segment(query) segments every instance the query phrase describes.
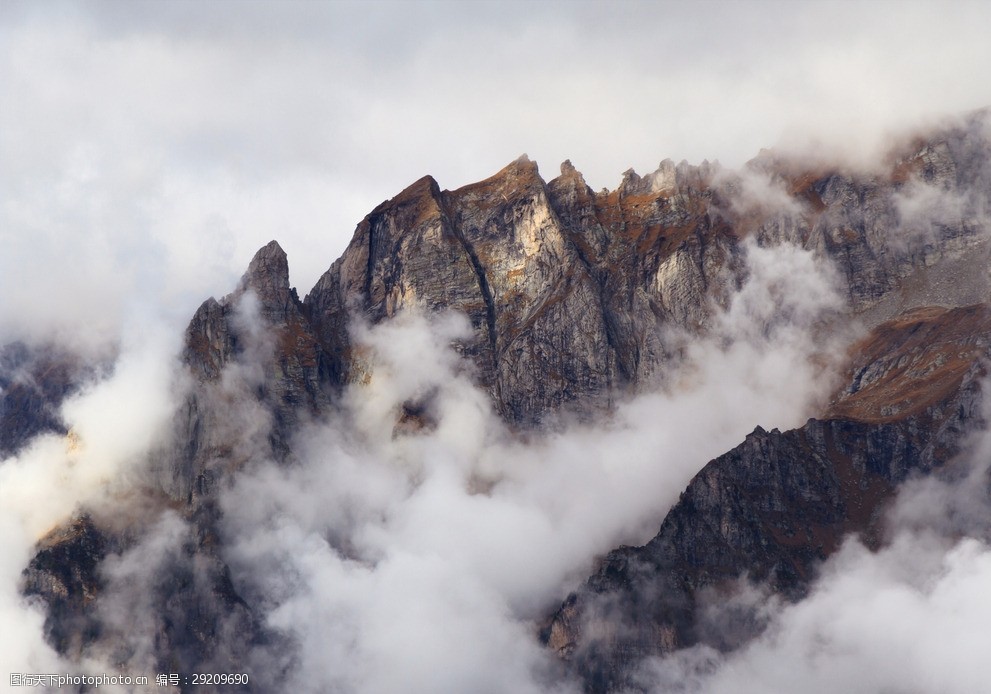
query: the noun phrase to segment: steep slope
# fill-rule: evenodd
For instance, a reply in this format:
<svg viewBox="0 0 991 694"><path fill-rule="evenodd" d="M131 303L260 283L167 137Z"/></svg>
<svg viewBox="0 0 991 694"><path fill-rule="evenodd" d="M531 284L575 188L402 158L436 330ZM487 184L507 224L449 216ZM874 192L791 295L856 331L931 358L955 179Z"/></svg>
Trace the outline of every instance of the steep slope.
<svg viewBox="0 0 991 694"><path fill-rule="evenodd" d="M256 253L235 291L220 301L210 298L200 306L187 328L182 360L199 385L191 390L176 421L176 448L166 453L159 465L162 486L174 500L190 502L217 478L243 464L249 455L236 444L257 435L268 439L261 447L280 459L289 455L288 440L300 419L317 413L329 404L333 381L326 351L322 349L294 289L290 288L286 254L274 240ZM226 424L226 413L233 398L257 403L260 422L234 432ZM251 452L255 452L255 441L251 441Z"/></svg>
<svg viewBox="0 0 991 694"><path fill-rule="evenodd" d="M691 482L653 539L643 547L623 547L610 553L582 590L570 596L542 635L548 645L573 663L591 692L611 691L628 684L624 679L638 659L701 643L721 649L732 649L761 630L755 613L734 616L734 623L712 621L710 605L734 594L740 579L765 584L774 592L795 600L803 595L819 564L851 533L860 533L868 544L876 546L883 540L883 510L900 483L912 474L925 474L950 462L962 444L963 435L980 421L980 387L991 351L991 307L980 305L957 309L921 308L880 326L852 350L850 380L821 419L811 419L802 428L786 432L755 430L740 446L709 463Z"/></svg>
<svg viewBox="0 0 991 694"><path fill-rule="evenodd" d="M647 302L642 302L636 319L615 315L603 301L605 278L591 265L584 237L604 233L596 221L587 229L568 206L588 203L589 190L579 190L583 200L567 198L566 183L545 185L532 161L522 157L489 179L451 192L441 192L432 179L422 179L392 200L384 203L361 223L349 248L304 300L328 351L337 355L336 373L345 381L350 373L348 327L355 314L374 323L405 309L453 309L466 313L475 329L475 338L461 349L475 361L480 383L490 390L504 416L525 426L563 405L596 396L611 397L616 389L633 380L633 367L621 365L639 361L639 345L624 345L621 325L636 323L643 334L652 332L642 320L648 315L657 322ZM567 228L558 213L570 214L580 227Z"/></svg>

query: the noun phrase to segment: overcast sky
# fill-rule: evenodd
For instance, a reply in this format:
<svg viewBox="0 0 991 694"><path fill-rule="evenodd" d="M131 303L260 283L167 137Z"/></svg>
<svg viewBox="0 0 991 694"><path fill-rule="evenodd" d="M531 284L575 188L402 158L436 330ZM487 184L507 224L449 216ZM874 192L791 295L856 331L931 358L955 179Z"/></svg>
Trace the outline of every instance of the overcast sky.
<svg viewBox="0 0 991 694"><path fill-rule="evenodd" d="M303 295L343 249L364 214L426 173L453 189L490 175L525 151L549 180L569 157L594 188L616 187L625 168L651 171L661 159L713 160L737 167L764 147L813 140L825 151L864 152L888 129L909 127L933 118L991 104L990 3L826 2L483 3L369 2L0 2L0 329L4 338L58 326L106 337L151 315L182 325L203 298L228 292L257 248L275 237L289 254L293 282Z"/></svg>
<svg viewBox="0 0 991 694"><path fill-rule="evenodd" d="M17 590L36 536L134 461L173 413L172 359L184 325L202 300L231 291L256 249L275 237L288 252L293 281L303 296L341 252L364 214L426 173L450 189L487 177L526 151L548 179L570 158L594 188L617 186L625 169L649 172L663 159L718 160L732 168L771 146L863 160L892 132L991 104L991 2L504 2L500 3L168 1L72 2L0 0L0 345L16 338L66 337L90 343L122 340L124 356L110 380L72 400L63 413L86 445L69 458L60 439L44 439L21 464L0 467L0 623L21 624L7 648L29 673L62 668L41 641L42 617L26 607ZM302 592L291 594L277 610L313 650L301 675L332 666L327 682L372 664L371 679L422 675L406 685L480 674L531 676L537 647L510 606L545 597L596 555L676 496L696 467L743 436L755 424L788 427L807 417L806 397L829 382L808 372L807 343L757 329L766 319L746 313L723 327L742 339L700 344L695 389L674 400L656 394L621 410L618 429L579 429L530 448L489 445L501 425L439 351L445 332L425 325L378 333L385 366L442 397L447 424L410 444L418 459L396 444L391 417L358 434L396 449L380 459L339 454L338 430L317 431L293 475L244 477L227 501L247 515L235 549L283 556ZM840 621L878 614L851 600L832 581L804 608L784 614L780 642L762 642L724 673L769 661L801 674L794 661L820 643L818 613ZM764 250L767 273L751 272L798 306L818 299L807 283L825 269L801 251ZM311 540L350 508L368 509L353 534L383 569L372 571ZM933 600L895 621L876 620L849 633L913 634L939 614L991 614ZM506 467L508 484L486 495L465 492L483 453ZM880 670L901 686L932 662L907 653ZM991 576L991 558L974 550L939 576ZM933 633L952 646L960 635L988 650L979 618ZM328 659L325 638L351 648L350 624L359 624L363 659ZM839 675L879 669L861 640L839 640L843 653L868 654ZM423 493L410 491L401 461L424 466ZM143 585L112 561L107 575L138 593ZM266 546L269 520L286 517L289 534ZM262 484L275 507L236 502ZM410 659L396 667L396 638L408 638ZM397 386L381 411L390 412L409 395ZM246 558L259 580L282 576ZM250 398L223 415L254 414ZM872 567L855 553L853 580ZM410 347L433 340L433 352ZM775 311L779 300L756 302Z"/></svg>

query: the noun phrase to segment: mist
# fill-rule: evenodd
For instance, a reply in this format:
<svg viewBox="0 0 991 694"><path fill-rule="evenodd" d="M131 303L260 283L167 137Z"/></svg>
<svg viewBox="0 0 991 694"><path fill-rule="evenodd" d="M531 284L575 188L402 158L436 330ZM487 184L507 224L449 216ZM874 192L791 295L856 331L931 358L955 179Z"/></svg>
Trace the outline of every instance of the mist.
<svg viewBox="0 0 991 694"><path fill-rule="evenodd" d="M45 434L36 437L15 455L0 462L0 535L4 557L0 563L0 621L5 625L0 640L4 661L12 672L31 673L77 672L81 664L62 661L45 640L43 606L22 596L23 572L37 549L37 543L84 508L94 508L113 515L128 504L145 472L149 452L164 441L178 401L178 364L174 357L179 338L152 331L139 334L127 333L120 345L120 352L109 375L94 375L61 405L60 414L69 435Z"/></svg>
<svg viewBox="0 0 991 694"><path fill-rule="evenodd" d="M494 413L489 396L473 384L471 370L452 347L471 333L466 319L458 314L405 314L375 327L355 326L367 376L344 395L342 413L306 427L293 444L300 463L288 468L260 457L222 497L224 533L234 583L252 604L263 606L266 625L294 645L289 653L256 652L257 662L292 662L277 678L295 690L422 691L555 691L564 686L560 666L536 640L539 623L592 568L594 559L620 543L642 543L650 538L686 483L708 460L739 442L755 425L786 428L800 425L831 386L829 359L812 359L840 348L854 333L840 333L825 342L813 340L813 325L842 306L831 269L795 247L763 248L747 243L747 280L715 319L710 336L692 345L671 388L625 401L603 425L571 424L560 430L520 438ZM404 404L413 401L425 404L427 422L412 426L399 423Z"/></svg>

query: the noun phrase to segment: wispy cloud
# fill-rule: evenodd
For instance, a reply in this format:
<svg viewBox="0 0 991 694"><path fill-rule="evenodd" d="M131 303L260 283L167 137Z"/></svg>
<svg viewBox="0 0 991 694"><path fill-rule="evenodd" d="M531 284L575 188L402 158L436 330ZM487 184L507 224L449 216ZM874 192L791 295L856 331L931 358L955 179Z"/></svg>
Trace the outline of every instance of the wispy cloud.
<svg viewBox="0 0 991 694"><path fill-rule="evenodd" d="M642 396L621 406L606 425L575 425L524 441L509 432L450 345L470 329L463 317L403 315L389 323L356 331L367 375L345 395L345 412L302 432L294 446L300 465L287 468L259 459L223 497L225 527L234 582L263 611L269 627L294 640L293 686L316 691L339 685L369 691L505 690L546 692L563 685L557 662L536 641L536 623L590 569L593 558L621 542L645 542L691 476L709 459L741 439L756 423L786 427L800 424L829 380L809 357L824 346L812 340L811 325L840 304L833 277L806 252L791 248L765 249L749 247L749 278L715 321L711 336L692 347L673 390ZM422 421L401 425L410 402L415 404Z"/></svg>

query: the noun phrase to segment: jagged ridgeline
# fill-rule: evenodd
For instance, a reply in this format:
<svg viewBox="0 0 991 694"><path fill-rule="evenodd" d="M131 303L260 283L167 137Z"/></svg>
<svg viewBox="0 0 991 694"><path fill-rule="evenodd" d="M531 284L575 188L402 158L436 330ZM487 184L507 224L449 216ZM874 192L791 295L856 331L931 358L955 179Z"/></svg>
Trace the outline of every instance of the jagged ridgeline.
<svg viewBox="0 0 991 694"><path fill-rule="evenodd" d="M512 435L525 438L604 420L621 403L644 393L674 388L692 341L705 340L752 275L747 256L757 248L798 247L830 272L842 301L803 327L822 340L855 323L860 331L847 354L818 355L842 363L832 397L803 427L785 432L756 429L740 445L702 467L646 546L616 548L562 605L550 608L530 637L561 662L560 679L599 693L639 686L632 674L641 660L701 644L729 652L760 633L763 624L754 614L719 623L704 609L745 577L790 601L802 600L823 563L850 533L861 533L875 549L885 543L884 512L904 479L950 469L970 430L981 424L981 391L991 339L988 205L991 194L991 146L987 114L981 111L941 130L900 143L873 172L855 171L763 153L739 172L667 161L643 178L629 170L617 190L594 192L569 162L548 182L525 155L488 179L450 192L427 176L373 210L358 226L350 245L302 300L290 285L287 256L275 240L258 251L232 294L202 303L186 330L181 366L190 379L168 445L150 454L142 507L125 527L88 508L42 539L24 576L23 591L47 605L46 638L71 663L99 656L123 667L140 658L164 671L253 670L255 691L266 691L302 657L292 640L265 621L266 599L232 577L220 498L259 455L290 469L297 464L296 437L303 425L339 414L351 392L370 379L364 332L401 314L459 312L471 326L453 339L464 369ZM39 431L60 429L56 410L81 370L69 357L26 354L23 345L4 352L0 452L13 453ZM154 638L137 646L129 642L126 621L110 619L101 604L111 582L101 566L157 533L171 533L172 548L142 604L154 608ZM429 390L407 400L395 413L395 436L416 436L437 424ZM766 321L792 321L790 304L770 292ZM13 379L14 367L36 377ZM471 491L484 496L494 482Z"/></svg>

